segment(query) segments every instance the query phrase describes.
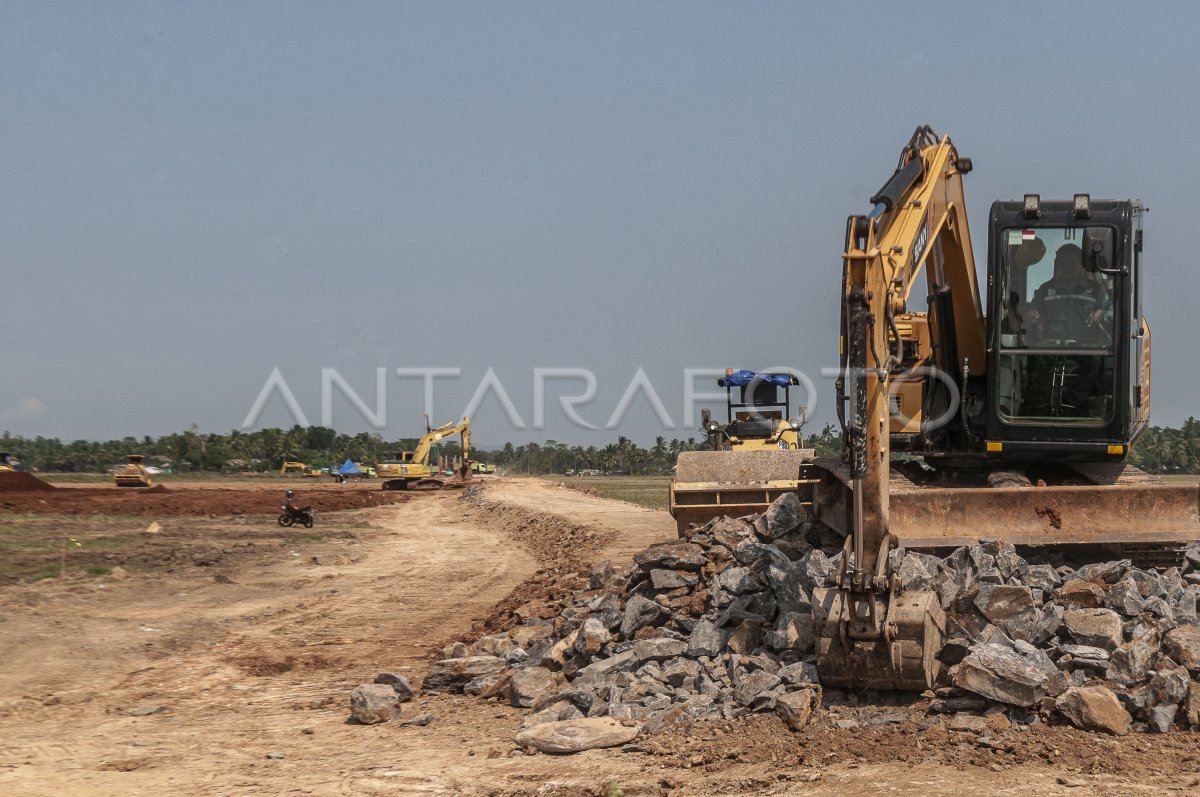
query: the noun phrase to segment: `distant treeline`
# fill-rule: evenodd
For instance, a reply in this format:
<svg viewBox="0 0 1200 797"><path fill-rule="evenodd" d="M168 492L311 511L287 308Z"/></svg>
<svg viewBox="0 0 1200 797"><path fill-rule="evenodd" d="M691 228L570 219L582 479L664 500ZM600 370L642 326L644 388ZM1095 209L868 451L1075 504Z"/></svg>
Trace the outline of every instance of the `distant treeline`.
<svg viewBox="0 0 1200 797"><path fill-rule="evenodd" d="M81 440L66 443L56 438L16 436L7 431L0 438L0 450L13 454L24 468L47 472L100 473L124 461L128 454L144 454L150 464L182 472L276 472L284 460L304 462L311 467L336 467L347 459L370 465L394 457L397 451L415 449L417 438L403 438L389 441L376 434L344 435L324 426L296 427L287 430L272 428L257 431L202 434L194 430L157 437L127 438L100 442ZM571 470L597 470L603 473L668 474L678 452L708 447L705 442L657 439L654 445L646 449L621 436L616 442L603 447L568 446L549 439L543 444L506 445L496 450L473 450L472 459L504 466L515 472L534 474L562 473ZM451 459L462 455L456 436L434 448L433 456Z"/></svg>
<svg viewBox="0 0 1200 797"><path fill-rule="evenodd" d="M1134 445L1130 456L1132 463L1148 472L1162 474L1200 474L1200 422L1190 416L1180 428L1151 426Z"/></svg>
<svg viewBox="0 0 1200 797"><path fill-rule="evenodd" d="M256 431L202 434L194 430L157 437L127 438L102 442L81 440L65 443L55 438L26 438L6 432L0 438L0 449L16 456L24 467L47 472L104 472L130 454L145 454L154 463L182 472L270 472L278 469L285 458L317 467L335 467L348 459L370 465L393 457L396 451L413 449L418 441L414 437L388 441L377 434L344 435L328 428L294 426L288 430L273 428ZM500 465L514 472L541 475L583 470L642 475L669 474L679 452L711 448L709 440L656 438L653 445L643 448L624 436L603 447L568 445L552 440L515 446L510 443L497 450L473 450L473 459ZM1149 472L1188 474L1200 473L1200 421L1190 417L1181 428L1151 427L1135 445L1130 461ZM808 436L804 442L821 456L835 456L840 449L840 432L828 423L820 433ZM462 452L456 438L435 448L435 456L458 457Z"/></svg>

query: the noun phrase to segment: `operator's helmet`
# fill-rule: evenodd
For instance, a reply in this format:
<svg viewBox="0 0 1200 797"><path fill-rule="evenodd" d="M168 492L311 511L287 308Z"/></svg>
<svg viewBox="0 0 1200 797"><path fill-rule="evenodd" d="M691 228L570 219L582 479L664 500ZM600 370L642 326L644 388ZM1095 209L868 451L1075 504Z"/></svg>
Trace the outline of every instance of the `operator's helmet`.
<svg viewBox="0 0 1200 797"><path fill-rule="evenodd" d="M294 491L289 489L286 493L286 498L290 499L294 497Z"/></svg>

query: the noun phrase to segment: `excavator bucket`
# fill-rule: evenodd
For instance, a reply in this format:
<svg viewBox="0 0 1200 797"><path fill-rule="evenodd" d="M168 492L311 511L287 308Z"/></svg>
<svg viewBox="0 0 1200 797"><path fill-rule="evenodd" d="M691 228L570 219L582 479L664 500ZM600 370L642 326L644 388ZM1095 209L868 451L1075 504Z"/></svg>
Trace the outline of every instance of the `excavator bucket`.
<svg viewBox="0 0 1200 797"><path fill-rule="evenodd" d="M936 595L929 591L894 592L890 594L858 593L838 588L813 590L812 601L817 642L817 665L822 684L842 688L868 688L886 690L922 691L933 687L940 676L940 663L936 657L942 646L946 630L946 619Z"/></svg>
<svg viewBox="0 0 1200 797"><path fill-rule="evenodd" d="M787 492L799 492L803 503L810 503L811 487L817 480L806 472L814 454L812 449L775 449L777 450L684 452L678 455L675 475L670 486L670 512L675 517L680 535L692 524L701 525L714 518L725 516L737 517L764 512L775 499Z"/></svg>

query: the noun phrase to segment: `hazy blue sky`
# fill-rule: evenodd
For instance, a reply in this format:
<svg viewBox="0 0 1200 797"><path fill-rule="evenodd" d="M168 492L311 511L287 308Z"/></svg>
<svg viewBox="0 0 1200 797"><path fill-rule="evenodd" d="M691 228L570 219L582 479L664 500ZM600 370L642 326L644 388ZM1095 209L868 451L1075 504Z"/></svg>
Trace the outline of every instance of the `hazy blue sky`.
<svg viewBox="0 0 1200 797"><path fill-rule="evenodd" d="M844 217L864 210L918 123L949 133L976 166L965 187L981 261L989 203L1027 193L1141 198L1153 209L1146 220L1146 303L1154 332L1154 421L1176 424L1195 412L1197 128L1200 124L1200 7L1190 3L727 3L5 3L0 6L0 279L6 333L0 337L0 427L27 435L103 438L180 430L226 431L241 424L270 373L278 366L311 422L320 421L321 367L333 367L373 405L375 368L458 367L463 377L435 382L435 422L457 417L491 366L527 425L532 424L534 367L587 367L598 379L597 398L580 412L603 426L639 367L644 368L677 425L682 422L683 368L794 366L814 375L836 362L837 302ZM550 391L545 430L513 430L494 399L477 413L476 437L484 444L515 440L611 441L615 432L583 432L568 425ZM415 435L421 425L421 381L388 378L387 436ZM690 432L663 428L640 396L619 431L640 441ZM345 400L335 402L335 426L352 433L369 427ZM818 420L832 419L832 383L818 378ZM278 397L261 417L262 426L292 423Z"/></svg>

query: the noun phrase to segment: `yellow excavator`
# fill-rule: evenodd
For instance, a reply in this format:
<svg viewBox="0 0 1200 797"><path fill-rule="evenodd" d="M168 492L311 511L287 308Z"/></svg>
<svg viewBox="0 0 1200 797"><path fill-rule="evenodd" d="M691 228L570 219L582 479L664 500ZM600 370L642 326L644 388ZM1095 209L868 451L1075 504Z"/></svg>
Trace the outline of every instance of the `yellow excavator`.
<svg viewBox="0 0 1200 797"><path fill-rule="evenodd" d="M0 473L11 472L15 472L16 470L15 464L16 460L14 456L7 452L0 452Z"/></svg>
<svg viewBox="0 0 1200 797"><path fill-rule="evenodd" d="M798 415L789 417L791 405L790 389L800 383L793 373L758 373L753 371L728 369L718 385L726 390L727 423L723 424L713 419L709 408L703 408L701 428L713 442L714 450L683 452L678 455L674 475L669 487L669 510L676 521L679 535L684 537L691 524L701 525L713 518L724 516L736 517L762 512L777 498L787 492L796 492L812 482L800 475L802 467L813 458L814 450L802 448L801 430L804 408L800 406Z"/></svg>
<svg viewBox="0 0 1200 797"><path fill-rule="evenodd" d="M310 475L310 467L304 462L290 460L285 457L280 467L279 475L284 476L293 475L306 477Z"/></svg>
<svg viewBox="0 0 1200 797"><path fill-rule="evenodd" d="M151 478L144 465L144 455L133 454L127 456L127 463L113 472L115 486L122 487L149 487L153 484Z"/></svg>
<svg viewBox="0 0 1200 797"><path fill-rule="evenodd" d="M1149 564L1169 564L1183 544L1200 536L1200 490L1197 485L1163 484L1124 463L1130 447L1149 423L1150 331L1142 310L1143 206L1138 200L1098 200L1081 193L1068 200L1044 200L1037 194L992 204L989 220L985 297L980 296L962 185L973 164L927 126L916 129L868 214L847 219L841 298L840 375L837 380L837 411L844 431L842 460L815 461L809 471L819 480L813 496L815 519L847 535L834 588L815 590L813 604L822 684L922 690L937 682L945 618L933 592L903 590L887 556L894 547L938 549L984 540L1051 546L1097 546ZM909 454L907 464L892 463L893 449Z"/></svg>
<svg viewBox="0 0 1200 797"><path fill-rule="evenodd" d="M402 451L397 453L395 458L378 463L375 469L378 477L383 480L381 487L385 490L426 489L439 489L447 485L447 480L429 464L433 445L455 434L461 435L462 465L458 471L459 481L466 481L471 477L472 471L470 456L470 421L468 417L431 429L426 416L426 434L421 438L413 451Z"/></svg>

